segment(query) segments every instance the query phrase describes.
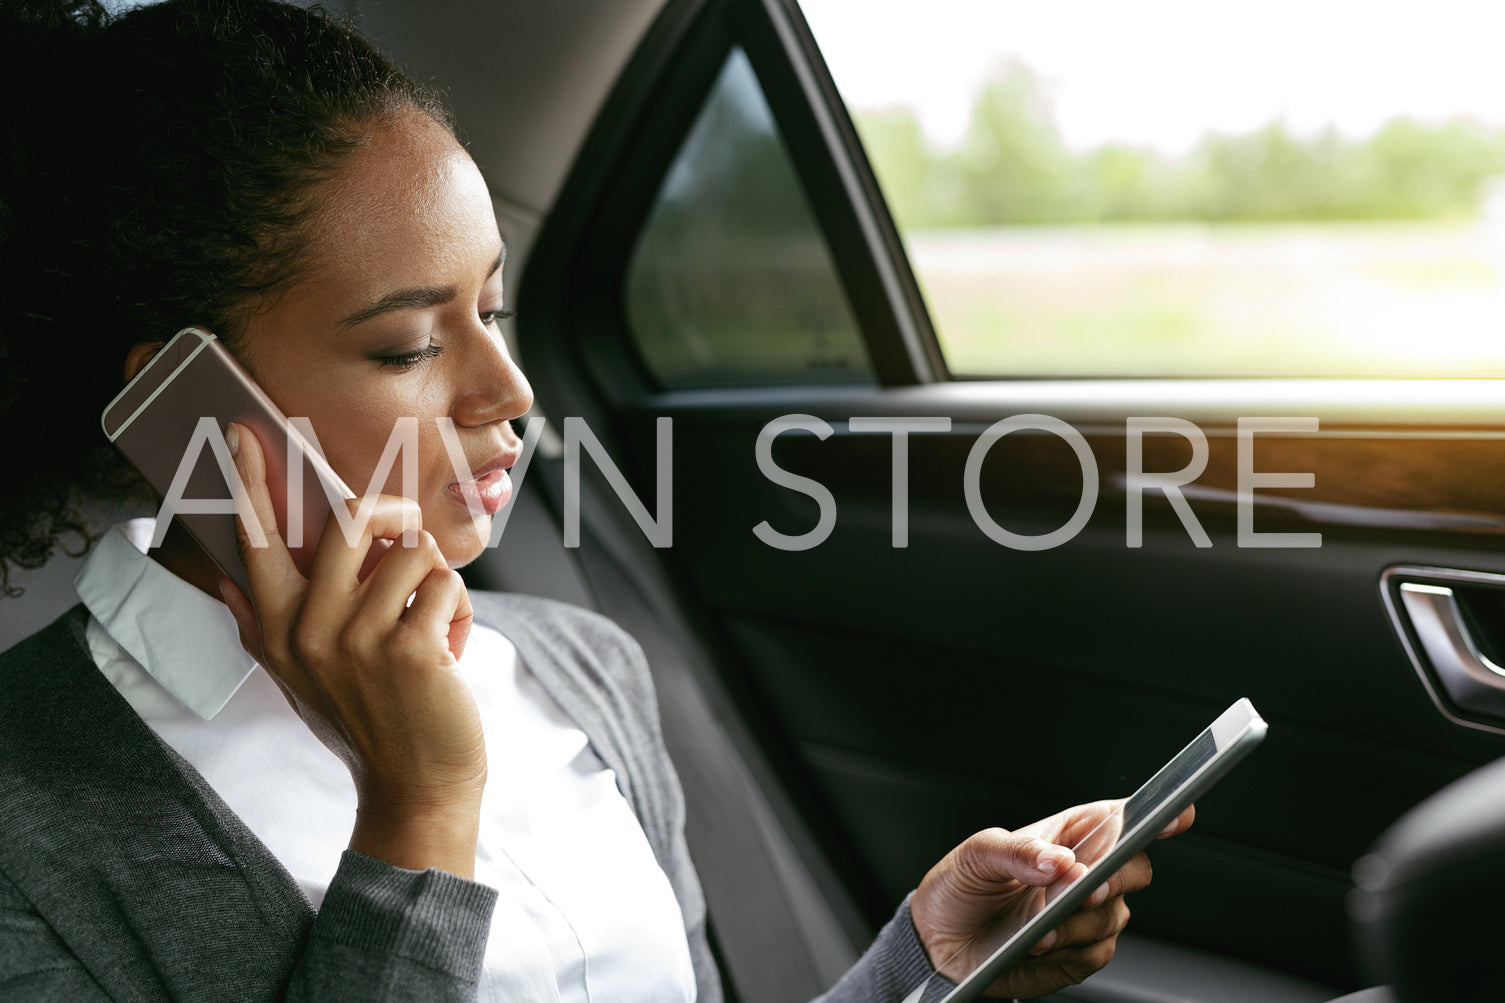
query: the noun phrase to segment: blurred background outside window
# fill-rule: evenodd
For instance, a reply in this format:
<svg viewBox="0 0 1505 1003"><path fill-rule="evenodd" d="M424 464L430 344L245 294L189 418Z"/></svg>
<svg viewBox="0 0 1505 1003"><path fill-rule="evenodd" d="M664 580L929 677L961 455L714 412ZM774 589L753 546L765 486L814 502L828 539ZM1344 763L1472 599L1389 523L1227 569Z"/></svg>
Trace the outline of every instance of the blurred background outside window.
<svg viewBox="0 0 1505 1003"><path fill-rule="evenodd" d="M643 362L663 388L873 381L866 348L827 247L749 60L740 47L732 51L664 180L630 257L624 295L629 330Z"/></svg>
<svg viewBox="0 0 1505 1003"><path fill-rule="evenodd" d="M971 376L1502 376L1505 368L1505 6L1474 0L1435 0L1423 5L1277 0L1241 6L1193 0L925 0L801 0L802 7L855 122L901 232L953 372Z"/></svg>

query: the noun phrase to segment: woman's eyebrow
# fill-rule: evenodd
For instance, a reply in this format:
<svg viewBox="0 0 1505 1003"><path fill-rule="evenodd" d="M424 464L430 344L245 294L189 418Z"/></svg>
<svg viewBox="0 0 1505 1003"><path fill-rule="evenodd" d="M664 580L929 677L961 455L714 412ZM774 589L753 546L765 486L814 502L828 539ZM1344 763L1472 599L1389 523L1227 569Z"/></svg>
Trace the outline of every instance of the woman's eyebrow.
<svg viewBox="0 0 1505 1003"><path fill-rule="evenodd" d="M456 294L455 286L438 287L426 287L397 291L382 297L373 303L344 318L340 323L340 327L351 327L392 311L402 309L421 309L449 302Z"/></svg>
<svg viewBox="0 0 1505 1003"><path fill-rule="evenodd" d="M384 296L341 320L340 327L351 327L391 311L403 309L420 309L444 304L452 300L458 292L454 286L424 287L395 291ZM505 259L506 251L505 245L485 274L487 280L493 277Z"/></svg>

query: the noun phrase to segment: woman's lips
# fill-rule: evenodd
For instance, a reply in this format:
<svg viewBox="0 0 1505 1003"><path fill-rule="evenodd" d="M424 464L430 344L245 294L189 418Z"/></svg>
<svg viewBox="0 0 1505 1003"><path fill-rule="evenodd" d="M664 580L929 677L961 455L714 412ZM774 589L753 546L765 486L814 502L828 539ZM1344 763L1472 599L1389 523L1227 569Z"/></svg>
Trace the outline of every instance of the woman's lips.
<svg viewBox="0 0 1505 1003"><path fill-rule="evenodd" d="M507 504L513 492L513 487L508 471L521 457L521 447L519 443L516 447L504 449L487 462L477 467L471 467L471 478L449 483L445 489L472 513L477 506L489 516L493 516Z"/></svg>
<svg viewBox="0 0 1505 1003"><path fill-rule="evenodd" d="M472 501L489 515L494 515L504 507L511 496L513 488L507 468L495 468L470 480L451 483L445 488L469 508Z"/></svg>

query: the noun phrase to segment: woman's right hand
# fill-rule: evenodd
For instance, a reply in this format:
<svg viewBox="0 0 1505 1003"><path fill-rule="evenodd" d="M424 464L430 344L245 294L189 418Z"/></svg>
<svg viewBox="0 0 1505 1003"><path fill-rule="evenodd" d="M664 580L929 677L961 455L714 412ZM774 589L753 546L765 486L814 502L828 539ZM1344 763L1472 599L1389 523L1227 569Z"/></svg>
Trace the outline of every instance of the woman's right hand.
<svg viewBox="0 0 1505 1003"><path fill-rule="evenodd" d="M434 866L469 878L473 873L480 800L486 777L484 734L473 696L456 669L473 618L468 595L458 573L448 568L432 536L421 530L421 510L415 501L381 495L352 547L332 516L317 546L308 577L301 574L278 531L260 443L246 428L232 424L225 435L266 546L251 546L241 515L236 516L237 537L253 595L248 599L226 578L221 587L246 649L271 674L306 725L348 766L357 789L358 813L350 848L414 871ZM364 578L361 573L376 540L393 541Z"/></svg>

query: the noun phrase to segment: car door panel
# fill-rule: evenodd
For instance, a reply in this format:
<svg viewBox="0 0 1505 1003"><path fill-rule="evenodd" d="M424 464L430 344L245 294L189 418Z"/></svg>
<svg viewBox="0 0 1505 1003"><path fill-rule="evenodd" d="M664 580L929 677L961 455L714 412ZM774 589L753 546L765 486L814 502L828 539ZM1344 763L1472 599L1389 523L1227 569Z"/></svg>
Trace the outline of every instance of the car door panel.
<svg viewBox="0 0 1505 1003"><path fill-rule="evenodd" d="M1341 986L1353 985L1343 905L1351 863L1410 805L1501 751L1500 737L1452 724L1435 709L1408 658L1380 597L1384 569L1406 562L1497 571L1499 519L1485 489L1502 463L1497 440L1476 426L1461 433L1422 426L1334 428L1327 435L1261 439L1254 469L1314 473L1316 488L1283 492L1302 508L1258 505L1257 532L1321 532L1320 548L1239 548L1235 505L1216 492L1191 504L1213 545L1198 549L1169 505L1146 504L1143 547L1127 547L1122 490L1105 489L1091 522L1067 544L1031 554L987 539L963 499L964 462L985 427L975 407L920 406L913 394L844 390L827 398L780 393L765 408L666 395L619 419L618 436L643 485L652 459L648 417L673 416L677 530L666 560L720 629L734 671L799 757L813 799L834 816L853 870L894 899L911 887L940 853L978 827L1020 824L1079 800L1126 794L1236 696L1248 695L1273 725L1267 745L1204 801L1195 831L1155 850L1157 881L1135 906L1136 929ZM845 414L903 414L950 412L952 432L910 436L908 547L892 547L892 442L888 435L784 433L772 451L779 468L822 482L835 496L837 518L829 539L794 553L767 546L751 530L762 520L793 536L816 525L820 509L808 496L770 481L754 460L762 427L785 414L820 414L839 430ZM991 449L978 482L992 517L1021 533L1045 533L1069 519L1082 493L1079 460L1059 438L1016 434ZM1104 485L1123 481L1124 432L1095 413L1084 427ZM1199 424L1209 435L1208 481L1235 495L1236 432L1213 418ZM1147 450L1146 470L1177 470L1187 462L1175 449ZM1014 414L1005 386L993 415Z"/></svg>

